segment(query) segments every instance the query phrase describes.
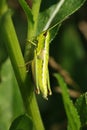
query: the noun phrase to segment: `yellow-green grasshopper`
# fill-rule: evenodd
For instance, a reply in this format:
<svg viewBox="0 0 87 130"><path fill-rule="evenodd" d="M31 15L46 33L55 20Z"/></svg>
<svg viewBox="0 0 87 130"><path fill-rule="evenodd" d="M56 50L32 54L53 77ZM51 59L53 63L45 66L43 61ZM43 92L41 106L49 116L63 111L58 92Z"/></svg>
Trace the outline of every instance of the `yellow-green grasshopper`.
<svg viewBox="0 0 87 130"><path fill-rule="evenodd" d="M36 92L39 94L41 92L43 96L43 97L47 99L47 96L52 94L50 87L49 72L48 68L49 52L50 35L49 31L45 31L41 33L41 34L31 41L29 41L29 44L33 44L34 55L34 59L32 61L32 65L31 63L32 68L32 72L34 79L36 87Z"/></svg>

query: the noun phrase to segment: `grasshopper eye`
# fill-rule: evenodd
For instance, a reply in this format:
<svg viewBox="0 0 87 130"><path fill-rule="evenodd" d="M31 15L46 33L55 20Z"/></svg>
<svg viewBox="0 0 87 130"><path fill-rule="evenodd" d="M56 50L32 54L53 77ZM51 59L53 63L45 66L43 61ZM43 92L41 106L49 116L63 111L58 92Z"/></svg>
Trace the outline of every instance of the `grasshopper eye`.
<svg viewBox="0 0 87 130"><path fill-rule="evenodd" d="M47 32L44 32L43 35L44 36L46 37L47 36Z"/></svg>

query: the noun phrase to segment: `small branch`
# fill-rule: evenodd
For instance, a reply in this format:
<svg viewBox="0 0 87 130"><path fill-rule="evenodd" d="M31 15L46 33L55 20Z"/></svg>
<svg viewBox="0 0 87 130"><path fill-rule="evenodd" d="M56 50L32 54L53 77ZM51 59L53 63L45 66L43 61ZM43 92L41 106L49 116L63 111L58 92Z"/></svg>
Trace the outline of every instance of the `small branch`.
<svg viewBox="0 0 87 130"><path fill-rule="evenodd" d="M61 77L62 75L66 83L74 87L77 87L74 89L79 89L79 87L75 81L73 81L68 72L65 70L57 63L56 62L52 57L50 57L49 62L49 64L50 66L61 74Z"/></svg>
<svg viewBox="0 0 87 130"><path fill-rule="evenodd" d="M69 95L73 98L77 98L82 94L80 92L70 89L68 89ZM61 88L57 86L57 87L54 88L54 91L58 93L62 93Z"/></svg>
<svg viewBox="0 0 87 130"><path fill-rule="evenodd" d="M86 39L87 41L87 22L85 21L81 21L79 24L79 29L82 33Z"/></svg>

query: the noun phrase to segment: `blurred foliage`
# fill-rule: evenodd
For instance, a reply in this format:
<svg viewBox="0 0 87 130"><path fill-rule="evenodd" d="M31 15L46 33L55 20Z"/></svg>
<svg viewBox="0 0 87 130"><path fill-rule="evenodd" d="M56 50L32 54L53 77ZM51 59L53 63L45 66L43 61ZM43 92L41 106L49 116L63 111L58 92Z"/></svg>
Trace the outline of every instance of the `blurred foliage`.
<svg viewBox="0 0 87 130"><path fill-rule="evenodd" d="M69 18L62 25L58 33L54 40L50 46L50 56L52 56L56 61L59 64L70 74L72 78L79 86L80 92L82 93L87 91L87 44L87 40L84 35L79 29L79 23L82 21L87 21L87 3L85 3L85 5L77 12ZM9 126L13 119L20 115L22 113L24 113L23 105L20 93L18 89L16 80L9 59L7 59L7 55L6 50L1 39L1 34L0 36L0 130L8 130ZM55 92L55 86L58 85L52 75L55 71L54 69L50 67L50 74L53 93L53 95L49 97L49 101L45 101L40 95L36 95L37 97L38 104L40 109L43 121L45 125L46 130L66 130L67 121L66 114L64 108L63 102L61 97L61 93ZM20 44L23 52L24 54L24 49L25 45L26 37L27 24L25 16L20 7L18 3L14 1L12 2L9 0L9 6L13 8L15 11L13 15L13 19L17 34L21 44ZM44 3L42 3L42 5L41 12L43 9ZM87 126L86 126L81 130L86 130ZM70 88L75 89L70 86L69 85ZM82 98L78 99L82 101Z"/></svg>
<svg viewBox="0 0 87 130"><path fill-rule="evenodd" d="M83 126L87 125L87 91L86 93L80 96L76 101L75 105L77 109L80 116L80 118L82 126ZM83 110L83 108L84 108L84 109Z"/></svg>
<svg viewBox="0 0 87 130"><path fill-rule="evenodd" d="M23 104L20 93L18 89L17 82L15 78L11 64L9 59L7 59L4 63L1 68L1 75L0 90L0 129L3 130L8 130L8 129L10 126L11 121L19 115L24 112Z"/></svg>
<svg viewBox="0 0 87 130"><path fill-rule="evenodd" d="M78 25L74 24L76 23L71 21L71 23L67 20L62 27L61 27L57 37L56 37L55 41L52 42L56 42L51 45L51 55L53 55L58 63L60 63L62 67L68 71L72 77L77 82L80 87L81 91L86 91L86 82L87 70L86 63L87 65L86 58L86 52L83 44L84 44L81 38L81 35L78 29Z"/></svg>
<svg viewBox="0 0 87 130"><path fill-rule="evenodd" d="M29 130L33 130L33 123L31 119L31 118L24 114L25 115L22 115L18 117L13 121L11 126L10 129L11 130L26 130L24 129Z"/></svg>

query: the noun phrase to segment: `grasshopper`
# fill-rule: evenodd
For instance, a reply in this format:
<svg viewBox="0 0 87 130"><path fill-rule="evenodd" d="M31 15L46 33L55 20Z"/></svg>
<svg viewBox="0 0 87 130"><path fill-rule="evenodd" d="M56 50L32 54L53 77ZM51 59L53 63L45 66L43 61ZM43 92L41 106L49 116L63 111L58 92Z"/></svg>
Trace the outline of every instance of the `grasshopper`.
<svg viewBox="0 0 87 130"><path fill-rule="evenodd" d="M36 40L28 41L35 46L34 49L34 59L32 61L32 65L31 63L32 68L32 72L36 86L36 92L39 94L41 92L44 98L47 99L47 96L52 94L50 87L49 72L48 68L49 52L50 35L49 31L44 31L46 32L42 32L39 36L37 36Z"/></svg>

